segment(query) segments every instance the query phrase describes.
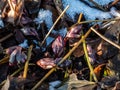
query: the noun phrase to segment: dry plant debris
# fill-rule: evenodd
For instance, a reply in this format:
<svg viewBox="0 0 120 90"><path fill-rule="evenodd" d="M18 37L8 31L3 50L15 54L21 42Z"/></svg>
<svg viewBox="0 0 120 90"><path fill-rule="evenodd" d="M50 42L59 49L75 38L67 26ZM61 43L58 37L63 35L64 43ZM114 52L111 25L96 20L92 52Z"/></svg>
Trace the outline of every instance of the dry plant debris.
<svg viewBox="0 0 120 90"><path fill-rule="evenodd" d="M0 62L0 86L1 90L85 90L116 90L120 89L120 35L120 0L0 0Z"/></svg>

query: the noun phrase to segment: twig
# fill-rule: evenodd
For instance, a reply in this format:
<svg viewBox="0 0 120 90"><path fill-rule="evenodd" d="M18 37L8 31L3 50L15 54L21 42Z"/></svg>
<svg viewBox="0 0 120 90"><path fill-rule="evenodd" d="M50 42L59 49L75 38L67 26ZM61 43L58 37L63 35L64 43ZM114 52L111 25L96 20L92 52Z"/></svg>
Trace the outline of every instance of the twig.
<svg viewBox="0 0 120 90"><path fill-rule="evenodd" d="M82 12L79 16L77 23L80 23L83 15Z"/></svg>
<svg viewBox="0 0 120 90"><path fill-rule="evenodd" d="M9 60L9 56L8 56L4 57L4 58L0 60L0 64L7 63Z"/></svg>
<svg viewBox="0 0 120 90"><path fill-rule="evenodd" d="M112 6L118 3L119 1L120 3L120 0L114 0L111 5Z"/></svg>
<svg viewBox="0 0 120 90"><path fill-rule="evenodd" d="M100 22L111 21L115 21L120 20L120 18L114 18L112 19L99 20L95 20L83 21L77 24L81 24L94 22Z"/></svg>
<svg viewBox="0 0 120 90"><path fill-rule="evenodd" d="M97 7L102 10L105 11L106 11L104 8L94 1L92 0L88 0L91 2Z"/></svg>
<svg viewBox="0 0 120 90"><path fill-rule="evenodd" d="M91 26L91 30L104 40L117 48L120 49L120 46L110 40L105 37L92 27Z"/></svg>
<svg viewBox="0 0 120 90"><path fill-rule="evenodd" d="M69 7L69 4L60 15L54 23L52 27L51 27L49 31L43 40L41 44L41 46L42 46L49 35L57 23L64 14Z"/></svg>
<svg viewBox="0 0 120 90"><path fill-rule="evenodd" d="M94 75L93 76L93 80L94 78L95 82L99 82L98 81L94 72L91 64L89 58L87 51L85 39L83 41L83 47L86 58L86 60L88 64L88 66L90 70L90 74ZM81 37L84 38L84 36Z"/></svg>
<svg viewBox="0 0 120 90"><path fill-rule="evenodd" d="M3 37L3 38L0 39L0 43L4 41L14 35L11 33L9 34L8 35Z"/></svg>
<svg viewBox="0 0 120 90"><path fill-rule="evenodd" d="M28 69L29 63L31 57L31 53L33 48L33 44L32 46L31 44L28 50L27 60L25 64L24 69L23 78L26 78L27 76Z"/></svg>
<svg viewBox="0 0 120 90"><path fill-rule="evenodd" d="M35 90L39 87L37 86L40 86L43 81L51 74L55 71L56 67L58 66L66 60L73 52L82 42L89 34L90 34L91 30L90 28L85 35L84 36L84 37L79 40L76 46L75 46L63 57L57 65L57 66L53 68L40 80L31 90Z"/></svg>

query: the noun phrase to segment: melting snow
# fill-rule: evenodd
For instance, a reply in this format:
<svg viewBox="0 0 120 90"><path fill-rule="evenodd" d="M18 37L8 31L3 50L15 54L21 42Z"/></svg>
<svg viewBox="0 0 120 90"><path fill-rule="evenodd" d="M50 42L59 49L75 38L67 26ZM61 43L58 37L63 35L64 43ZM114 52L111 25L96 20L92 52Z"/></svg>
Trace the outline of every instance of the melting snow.
<svg viewBox="0 0 120 90"><path fill-rule="evenodd" d="M18 45L24 48L28 48L28 40L24 40L24 42Z"/></svg>
<svg viewBox="0 0 120 90"><path fill-rule="evenodd" d="M79 0L62 0L62 1L64 8L68 5L70 5L69 9L66 11L67 15L74 21L75 21L75 15L78 14L83 13L86 19L89 20L95 20L96 18L99 19L106 19L111 18L111 16L109 12L104 12L100 10L93 8L90 7L85 4ZM102 0L97 0L99 1L99 3L103 4L102 1L104 0L100 1Z"/></svg>
<svg viewBox="0 0 120 90"><path fill-rule="evenodd" d="M53 38L48 36L46 40L46 46L47 46L55 39Z"/></svg>
<svg viewBox="0 0 120 90"><path fill-rule="evenodd" d="M4 27L4 24L1 18L2 17L0 13L0 29ZM1 14L1 9L0 12Z"/></svg>
<svg viewBox="0 0 120 90"><path fill-rule="evenodd" d="M53 23L52 16L52 12L48 10L40 9L37 19L36 17L34 21L37 23L35 24L40 24L44 22L45 22L46 26L47 26L48 30L52 27Z"/></svg>

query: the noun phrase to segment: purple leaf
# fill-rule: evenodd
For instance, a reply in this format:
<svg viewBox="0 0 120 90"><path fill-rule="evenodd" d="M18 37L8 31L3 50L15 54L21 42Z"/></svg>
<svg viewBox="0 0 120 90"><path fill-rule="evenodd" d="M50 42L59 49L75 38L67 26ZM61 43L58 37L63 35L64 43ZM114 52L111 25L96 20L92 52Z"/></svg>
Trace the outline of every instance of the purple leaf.
<svg viewBox="0 0 120 90"><path fill-rule="evenodd" d="M87 49L89 57L90 62L91 62L93 65L96 60L95 59L95 53L91 46L92 45L87 44Z"/></svg>
<svg viewBox="0 0 120 90"><path fill-rule="evenodd" d="M79 38L80 36L80 34L82 27L81 23L80 25L76 25L71 27L67 33L66 37L69 38Z"/></svg>
<svg viewBox="0 0 120 90"><path fill-rule="evenodd" d="M6 50L6 54L9 54L10 55L9 64L10 65L14 65L12 64L23 62L21 63L25 62L25 61L27 57L23 51L22 52L22 47L18 46L15 46L11 47L7 49Z"/></svg>
<svg viewBox="0 0 120 90"><path fill-rule="evenodd" d="M25 27L21 29L21 30L25 36L31 35L35 36L39 39L38 33L37 32L34 28L30 27Z"/></svg>
<svg viewBox="0 0 120 90"><path fill-rule="evenodd" d="M52 48L55 55L55 56L59 56L58 57L63 53L64 49L64 41L62 37L60 36L58 36L52 44Z"/></svg>
<svg viewBox="0 0 120 90"><path fill-rule="evenodd" d="M44 58L40 59L38 62L37 60L37 65L44 69L49 69L55 66L54 59L52 58Z"/></svg>

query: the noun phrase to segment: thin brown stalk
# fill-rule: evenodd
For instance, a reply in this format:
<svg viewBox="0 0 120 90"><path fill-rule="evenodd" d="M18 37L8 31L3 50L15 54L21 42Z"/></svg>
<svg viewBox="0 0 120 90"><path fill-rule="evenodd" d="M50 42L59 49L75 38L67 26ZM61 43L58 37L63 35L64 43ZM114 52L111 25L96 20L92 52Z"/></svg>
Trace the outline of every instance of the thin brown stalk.
<svg viewBox="0 0 120 90"><path fill-rule="evenodd" d="M104 40L117 48L120 49L120 46L110 40L105 37L92 27L91 26L91 30Z"/></svg>
<svg viewBox="0 0 120 90"><path fill-rule="evenodd" d="M27 60L25 64L24 69L23 78L26 78L27 76L28 69L29 63L31 57L31 53L33 48L33 44L32 46L31 44L28 50Z"/></svg>
<svg viewBox="0 0 120 90"><path fill-rule="evenodd" d="M82 38L78 41L77 45L72 48L60 61L57 65L57 66L64 62L73 52L82 42L89 34L90 34L91 30L90 28L84 36L84 38ZM39 87L37 86L40 86L45 79L55 71L56 67L52 68L40 81L30 90L35 90Z"/></svg>
<svg viewBox="0 0 120 90"><path fill-rule="evenodd" d="M11 33L9 34L8 35L3 37L3 38L0 39L0 43L4 41L14 35Z"/></svg>
<svg viewBox="0 0 120 90"><path fill-rule="evenodd" d="M52 31L57 23L64 14L69 7L69 4L60 15L56 20L53 25L50 29L49 31L43 40L41 44L41 47L43 45L45 41Z"/></svg>

